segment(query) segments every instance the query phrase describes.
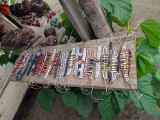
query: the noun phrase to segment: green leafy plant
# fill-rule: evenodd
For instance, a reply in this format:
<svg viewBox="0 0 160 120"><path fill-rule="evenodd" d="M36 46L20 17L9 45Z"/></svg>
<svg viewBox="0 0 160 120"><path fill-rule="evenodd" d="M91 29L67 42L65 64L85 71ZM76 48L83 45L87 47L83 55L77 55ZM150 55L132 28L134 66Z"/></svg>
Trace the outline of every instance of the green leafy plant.
<svg viewBox="0 0 160 120"><path fill-rule="evenodd" d="M131 16L132 10L132 4L131 0L100 0L102 6L106 12L106 18L109 24L112 29L112 31L114 31L112 26L112 22L116 23L120 26L123 27L127 26L126 24L129 20Z"/></svg>
<svg viewBox="0 0 160 120"><path fill-rule="evenodd" d="M63 33L68 37L64 40L66 41L61 42L61 44L65 44L66 43L70 40L71 36L74 38L74 39L70 41L71 43L76 42L80 42L81 40L80 36L79 35L74 27L71 22L68 18L65 12L64 12L60 14L60 16L62 19L61 27L64 27L65 28L65 32Z"/></svg>
<svg viewBox="0 0 160 120"><path fill-rule="evenodd" d="M12 51L12 52L9 50L3 50L4 55L3 53L0 57L0 65L3 66L3 65L8 63L9 62L14 64L16 60L19 56L21 53L21 52L16 51Z"/></svg>

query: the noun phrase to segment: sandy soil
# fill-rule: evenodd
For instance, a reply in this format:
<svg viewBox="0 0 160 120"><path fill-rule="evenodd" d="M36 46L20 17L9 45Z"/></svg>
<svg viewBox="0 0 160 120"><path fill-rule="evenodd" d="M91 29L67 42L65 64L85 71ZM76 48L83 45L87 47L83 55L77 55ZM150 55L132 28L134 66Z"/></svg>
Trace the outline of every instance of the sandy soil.
<svg viewBox="0 0 160 120"><path fill-rule="evenodd" d="M66 120L64 119L71 120L84 120L81 116L80 117L76 111L65 106L62 102L61 98L61 94L58 94L55 103L54 110L51 114L41 109L39 104L36 100L36 95L37 97L38 90L29 90L23 102L22 101L22 105L17 113L14 120ZM160 23L160 19L159 17L160 13L160 9L159 4L160 6L160 1L158 0L132 0L133 4L133 10L131 24L131 29L132 29L140 22L142 22L147 19L153 19ZM140 110L136 109L133 105L134 104L130 104L125 107L125 108L123 112L118 115L113 117L113 120L159 120L157 119L152 117L146 113ZM100 120L102 119L100 113L96 104L95 103L93 111L90 114L87 120ZM2 83L1 81L6 79L7 76L10 71L10 67L6 67L4 65L2 69L0 66L0 87ZM59 12L59 13L63 11L57 0L53 0L50 4L54 6L53 8ZM126 33L126 31L120 31L125 29L121 28L120 28L115 25L115 29L122 32L120 33ZM143 36L143 34L140 30L139 28L135 31L137 31L137 36ZM34 28L36 30L40 30L38 31L40 34L43 30L43 28L40 29ZM9 64L8 66L13 66Z"/></svg>

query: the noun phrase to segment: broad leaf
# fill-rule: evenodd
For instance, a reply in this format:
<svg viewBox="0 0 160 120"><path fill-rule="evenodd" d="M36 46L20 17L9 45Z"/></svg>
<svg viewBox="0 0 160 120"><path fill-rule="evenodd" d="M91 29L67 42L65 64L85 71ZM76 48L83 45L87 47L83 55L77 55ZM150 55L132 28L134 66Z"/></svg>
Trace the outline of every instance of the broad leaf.
<svg viewBox="0 0 160 120"><path fill-rule="evenodd" d="M9 61L9 55L6 51L5 54L1 55L0 58L0 65L3 66L3 64L7 64Z"/></svg>
<svg viewBox="0 0 160 120"><path fill-rule="evenodd" d="M74 92L70 91L71 92L65 93L63 94L62 99L63 103L68 107L70 107L76 109L77 107L78 102L78 98L76 94Z"/></svg>
<svg viewBox="0 0 160 120"><path fill-rule="evenodd" d="M115 112L115 114L119 114L124 108L125 104L126 105L128 98L128 93L124 91L117 91L117 93L113 93L112 98L112 105Z"/></svg>
<svg viewBox="0 0 160 120"><path fill-rule="evenodd" d="M160 64L160 53L158 54L156 54L153 58L155 63L156 63Z"/></svg>
<svg viewBox="0 0 160 120"><path fill-rule="evenodd" d="M160 80L160 70L158 70L155 74L158 79Z"/></svg>
<svg viewBox="0 0 160 120"><path fill-rule="evenodd" d="M114 91L117 93L112 92L112 93L106 96L105 97L103 101L102 101L98 104L99 108L100 111L102 116L103 120L107 120L105 119L109 120L111 119L113 115L119 114L124 108L125 104L127 103L128 97L128 93L123 91Z"/></svg>
<svg viewBox="0 0 160 120"><path fill-rule="evenodd" d="M157 104L160 109L160 97L157 101Z"/></svg>
<svg viewBox="0 0 160 120"><path fill-rule="evenodd" d="M140 38L136 38L136 46L138 46L143 42L144 38L145 37L138 37Z"/></svg>
<svg viewBox="0 0 160 120"><path fill-rule="evenodd" d="M111 100L112 95L110 94L106 96L104 100L99 103L98 105L101 115L103 119L104 120L110 120L111 119L113 115L115 115L114 111L112 107Z"/></svg>
<svg viewBox="0 0 160 120"><path fill-rule="evenodd" d="M153 59L154 58L150 57L152 56L146 53L137 53L136 58L137 72L137 76L140 77L141 77L151 72L153 68L153 62L154 64Z"/></svg>
<svg viewBox="0 0 160 120"><path fill-rule="evenodd" d="M77 112L85 118L87 118L90 112L92 111L93 107L93 103L94 103L93 99L92 99L89 97L80 93L78 95L78 101Z"/></svg>
<svg viewBox="0 0 160 120"><path fill-rule="evenodd" d="M37 99L40 103L40 107L45 110L49 112L52 112L54 107L54 103L56 98L56 94L54 90L52 89L41 89L38 93Z"/></svg>
<svg viewBox="0 0 160 120"><path fill-rule="evenodd" d="M106 90L97 89L93 89L92 93L92 97L98 100L99 98L99 100L103 100L105 96L104 95L106 92Z"/></svg>
<svg viewBox="0 0 160 120"><path fill-rule="evenodd" d="M153 78L151 82L153 89L156 95L159 91L160 93L160 79L159 79L155 76L153 76Z"/></svg>
<svg viewBox="0 0 160 120"><path fill-rule="evenodd" d="M155 48L148 44L143 43L138 47L137 52L140 53L147 53L151 55L152 56L153 56L157 54L158 54L158 50Z"/></svg>
<svg viewBox="0 0 160 120"><path fill-rule="evenodd" d="M111 13L111 17L112 16L116 18L123 24L127 23L131 16L132 10L132 4L131 0L100 0L101 4L107 11Z"/></svg>
<svg viewBox="0 0 160 120"><path fill-rule="evenodd" d="M160 24L155 21L156 20L151 19L147 19L147 20L140 24L140 26L143 31L149 40L149 44L154 47L157 48L159 47L160 43Z"/></svg>
<svg viewBox="0 0 160 120"><path fill-rule="evenodd" d="M64 12L60 14L60 17L64 20L68 19L68 18L65 12Z"/></svg>
<svg viewBox="0 0 160 120"><path fill-rule="evenodd" d="M157 101L157 97L154 94L153 89L151 83L150 83L152 79L152 75L150 74L148 74L140 78L138 78L138 89L137 93L134 91L135 92L130 92L131 98L133 101L135 106L140 109L144 110L155 117L158 117ZM140 99L138 96L140 96L141 96Z"/></svg>

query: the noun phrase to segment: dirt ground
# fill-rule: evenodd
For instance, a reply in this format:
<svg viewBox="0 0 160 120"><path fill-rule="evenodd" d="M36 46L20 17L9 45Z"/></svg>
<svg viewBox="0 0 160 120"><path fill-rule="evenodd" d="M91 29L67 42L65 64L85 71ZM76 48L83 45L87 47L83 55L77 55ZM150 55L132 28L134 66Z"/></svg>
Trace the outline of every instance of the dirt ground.
<svg viewBox="0 0 160 120"><path fill-rule="evenodd" d="M83 118L74 110L67 107L62 103L61 94L57 94L56 100L55 102L54 111L51 113L45 111L41 109L39 104L36 99L36 98L38 91L38 90L29 89L14 119L15 120L66 120L83 120ZM159 4L160 6L160 0L132 0L133 4L133 10L131 24L131 29L132 29L140 22L142 22L147 19L153 19L160 23L160 16L159 18L160 13L160 9ZM158 118L154 118L146 113L142 111L135 108L133 104L130 104L126 106L123 112L118 115L114 116L112 120L158 120ZM102 120L100 113L98 109L97 104L94 104L94 108L87 119L88 120ZM54 3L53 4L57 6L54 6L54 8L58 12L62 12L62 10L58 4L57 0L56 0L52 2ZM123 28L120 28L115 25L114 25L116 30L119 31L121 31L121 35L123 33L126 33ZM137 31L137 36L143 36L143 34L140 30L139 28L135 31ZM40 29L39 32L43 31L43 29Z"/></svg>

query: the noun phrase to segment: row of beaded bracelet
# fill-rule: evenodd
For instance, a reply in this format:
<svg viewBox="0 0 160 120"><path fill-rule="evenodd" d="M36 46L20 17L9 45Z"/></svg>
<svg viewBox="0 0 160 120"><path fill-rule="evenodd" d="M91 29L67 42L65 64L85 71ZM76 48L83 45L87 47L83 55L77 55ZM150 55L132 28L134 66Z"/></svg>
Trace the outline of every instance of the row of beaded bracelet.
<svg viewBox="0 0 160 120"><path fill-rule="evenodd" d="M74 72L74 75L79 75L79 78L85 79L86 73L89 75L90 81L91 82L92 82L92 78L91 74L95 74L95 78L99 77L100 69L100 65L101 67L102 73L102 77L106 80L108 76L110 81L110 82L114 82L118 74L117 70L118 64L118 55L116 51L116 48L112 48L112 43L110 43L110 50L109 55L108 55L106 46L103 47L103 52L101 46L97 46L97 50L95 50L94 51L94 55L96 51L96 57L90 57L93 59L89 59L89 47L84 47L83 49L78 47L74 48L68 53L68 51L67 51L56 53L56 49L52 54L52 57L50 52L47 51L43 54L40 49L37 54L35 52L32 56L29 51L22 55L18 63L13 71L13 74L20 74L24 73L24 71L28 70L27 73L27 77L31 71L32 73L33 71L33 75L41 75L41 73L45 74L44 78L45 80L49 74L50 77L53 73L53 78L61 78L67 76L65 75L70 75L70 74L74 68L73 74ZM127 56L126 54L127 50L127 46L123 45L121 50L120 57L120 67L125 80L126 81L128 81L128 75L130 67L126 61L127 60ZM130 58L129 59L129 65L131 65L131 51L129 51ZM25 69L26 67L25 66L27 65L27 69ZM92 63L96 62L95 63L95 64ZM93 55L93 50L92 52ZM101 53L102 50L102 55ZM88 64L89 61L89 66Z"/></svg>

